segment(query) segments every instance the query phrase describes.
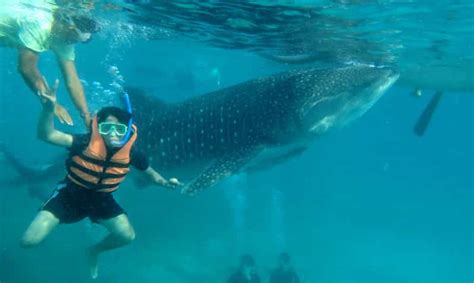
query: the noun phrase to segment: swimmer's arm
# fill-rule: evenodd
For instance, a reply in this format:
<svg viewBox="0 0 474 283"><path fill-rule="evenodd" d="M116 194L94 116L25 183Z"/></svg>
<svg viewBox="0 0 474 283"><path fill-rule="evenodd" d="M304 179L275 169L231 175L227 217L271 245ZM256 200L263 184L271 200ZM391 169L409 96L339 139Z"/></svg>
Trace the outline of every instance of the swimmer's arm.
<svg viewBox="0 0 474 283"><path fill-rule="evenodd" d="M19 48L18 71L22 76L25 82L32 91L36 94L40 96L48 92L48 87L44 80L42 75L37 67L39 59L39 54L29 49L23 47ZM57 104L56 107L56 114L61 123L66 123L72 126L73 122L69 114L61 105Z"/></svg>
<svg viewBox="0 0 474 283"><path fill-rule="evenodd" d="M144 171L143 170L144 173L150 181L157 185L158 185L169 188L175 188L181 185L177 179L175 178L171 178L167 180L160 174L150 166Z"/></svg>
<svg viewBox="0 0 474 283"><path fill-rule="evenodd" d="M156 184L161 185L166 183L166 179L163 177L155 170L150 166L144 171L143 171L146 177L150 179L149 180Z"/></svg>
<svg viewBox="0 0 474 283"><path fill-rule="evenodd" d="M59 81L57 79L52 90L47 88L46 93L40 93L41 101L43 106L38 122L37 130L37 134L38 138L46 142L56 145L68 148L72 146L73 140L73 136L60 131L56 130L54 126L54 111L56 104L56 93Z"/></svg>
<svg viewBox="0 0 474 283"><path fill-rule="evenodd" d="M28 86L34 93L40 92L43 93L47 90L43 80L42 76L37 66L39 59L39 54L27 48L24 47L19 49L18 67L18 71L21 75Z"/></svg>
<svg viewBox="0 0 474 283"><path fill-rule="evenodd" d="M66 83L66 87L75 106L78 110L85 123L88 128L91 120L86 100L83 87L78 75L74 61L70 60L63 60L59 59L58 63Z"/></svg>

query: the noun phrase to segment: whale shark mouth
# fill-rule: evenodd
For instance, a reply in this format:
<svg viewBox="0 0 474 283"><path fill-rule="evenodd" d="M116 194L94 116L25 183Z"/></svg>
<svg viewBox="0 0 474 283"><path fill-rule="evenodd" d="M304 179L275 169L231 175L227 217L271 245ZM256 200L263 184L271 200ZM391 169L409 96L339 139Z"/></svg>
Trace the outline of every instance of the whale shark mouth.
<svg viewBox="0 0 474 283"><path fill-rule="evenodd" d="M312 123L308 130L310 134L321 134L334 127L340 127L345 125L358 118L368 111L399 78L399 74L389 70L386 77L379 80L366 89L360 94L354 96L348 93L343 93L330 97L323 98L313 103L312 107L317 107L319 103L323 103L329 100L334 100L343 99L349 97L353 97L340 104L338 111L337 111L319 118Z"/></svg>

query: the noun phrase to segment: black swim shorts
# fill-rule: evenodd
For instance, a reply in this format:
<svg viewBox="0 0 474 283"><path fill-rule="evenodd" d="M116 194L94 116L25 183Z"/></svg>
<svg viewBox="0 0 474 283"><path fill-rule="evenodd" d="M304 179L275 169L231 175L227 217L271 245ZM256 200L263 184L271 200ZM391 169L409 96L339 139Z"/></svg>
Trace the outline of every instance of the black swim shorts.
<svg viewBox="0 0 474 283"><path fill-rule="evenodd" d="M57 188L49 199L42 205L41 210L49 211L59 219L61 223L72 223L77 222L88 216L93 222L109 219L117 216L125 212L118 204L113 197L112 193L98 192L84 188L82 188L71 182L67 182L63 183L59 183Z"/></svg>

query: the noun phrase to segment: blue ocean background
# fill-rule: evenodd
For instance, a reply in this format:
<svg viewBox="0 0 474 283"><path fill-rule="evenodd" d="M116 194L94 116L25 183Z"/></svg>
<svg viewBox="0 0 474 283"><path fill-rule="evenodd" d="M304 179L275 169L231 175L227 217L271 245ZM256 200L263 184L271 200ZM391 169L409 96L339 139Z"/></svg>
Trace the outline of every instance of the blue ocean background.
<svg viewBox="0 0 474 283"><path fill-rule="evenodd" d="M141 189L128 182L114 195L127 212L138 237L130 246L106 254L100 258L100 277L93 282L162 282L173 283L224 282L236 267L241 254L250 253L255 257L259 274L265 283L281 251L289 252L302 282L445 283L473 282L474 277L473 202L474 164L473 160L474 98L472 93L446 92L425 135L419 138L412 131L414 123L436 89L426 89L421 97L411 96L412 88L396 84L361 118L314 141L309 150L299 156L260 172L235 176L193 198L156 187ZM140 87L165 101L178 101L254 78L298 67L269 61L248 50L217 47L184 36L151 40L131 36L113 39L99 34L91 43L77 46L77 65L91 108L99 109L103 97L93 86L95 81L107 89L113 80L107 71L112 65L119 69L127 85ZM105 231L86 220L76 224L60 226L37 249L23 250L18 246L19 239L41 204L28 195L24 185L0 187L0 283L61 282L89 282L84 255L86 247L102 237ZM0 53L0 140L19 158L28 164L43 164L65 151L36 139L36 126L40 105L17 73L16 50L1 48ZM50 82L60 77L53 54L43 54L39 67ZM58 98L75 115L76 127L58 126L63 130L76 133L84 130L61 82ZM1 158L0 180L16 177L16 172ZM473 50L467 48L458 52L471 54Z"/></svg>

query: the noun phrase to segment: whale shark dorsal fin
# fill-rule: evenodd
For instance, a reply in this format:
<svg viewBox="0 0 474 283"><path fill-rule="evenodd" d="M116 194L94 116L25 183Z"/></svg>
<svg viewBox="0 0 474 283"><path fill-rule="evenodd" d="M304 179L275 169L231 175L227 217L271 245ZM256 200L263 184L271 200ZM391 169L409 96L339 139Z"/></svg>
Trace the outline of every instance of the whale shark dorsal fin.
<svg viewBox="0 0 474 283"><path fill-rule="evenodd" d="M251 146L249 147L241 148L238 150L227 153L217 159L206 168L190 183L183 188L182 192L188 194L193 195L200 191L211 187L226 178L238 172L247 162L255 157L263 148L255 146Z"/></svg>

